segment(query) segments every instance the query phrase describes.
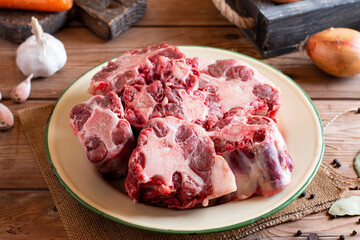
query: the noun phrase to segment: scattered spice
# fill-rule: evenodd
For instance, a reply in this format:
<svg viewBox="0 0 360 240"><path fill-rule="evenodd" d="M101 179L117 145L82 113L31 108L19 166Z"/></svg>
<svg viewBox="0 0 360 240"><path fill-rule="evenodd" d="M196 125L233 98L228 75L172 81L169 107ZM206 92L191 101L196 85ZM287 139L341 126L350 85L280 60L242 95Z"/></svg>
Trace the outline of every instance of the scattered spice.
<svg viewBox="0 0 360 240"><path fill-rule="evenodd" d="M352 216L356 215L360 215L360 196L352 196L344 198L343 198L337 201L331 206L329 210L329 214L339 216L349 215Z"/></svg>
<svg viewBox="0 0 360 240"><path fill-rule="evenodd" d="M306 196L306 192L304 190L304 193L303 191L299 197L303 198L304 197Z"/></svg>
<svg viewBox="0 0 360 240"><path fill-rule="evenodd" d="M334 159L332 163L333 165L334 163L334 165L338 163L338 160L336 159Z"/></svg>
<svg viewBox="0 0 360 240"><path fill-rule="evenodd" d="M360 106L357 110L357 113L360 113Z"/></svg>
<svg viewBox="0 0 360 240"><path fill-rule="evenodd" d="M353 230L352 234L353 236L357 235L357 231Z"/></svg>
<svg viewBox="0 0 360 240"><path fill-rule="evenodd" d="M339 162L337 163L336 163L335 167L338 168L339 168L343 165Z"/></svg>
<svg viewBox="0 0 360 240"><path fill-rule="evenodd" d="M344 235L340 235L339 239L341 240L345 240L345 236Z"/></svg>
<svg viewBox="0 0 360 240"><path fill-rule="evenodd" d="M296 236L301 236L302 235L302 231L300 230L298 230L295 235Z"/></svg>
<svg viewBox="0 0 360 240"><path fill-rule="evenodd" d="M311 194L310 197L310 199L314 199L316 195L315 194Z"/></svg>
<svg viewBox="0 0 360 240"><path fill-rule="evenodd" d="M357 186L353 189L355 190L359 190L359 187Z"/></svg>
<svg viewBox="0 0 360 240"><path fill-rule="evenodd" d="M330 217L333 221L336 217L335 215L330 215Z"/></svg>
<svg viewBox="0 0 360 240"><path fill-rule="evenodd" d="M309 240L319 240L319 236L315 233L310 233L308 237L306 238Z"/></svg>
<svg viewBox="0 0 360 240"><path fill-rule="evenodd" d="M358 177L360 178L360 153L358 153L355 158L353 164L354 169Z"/></svg>

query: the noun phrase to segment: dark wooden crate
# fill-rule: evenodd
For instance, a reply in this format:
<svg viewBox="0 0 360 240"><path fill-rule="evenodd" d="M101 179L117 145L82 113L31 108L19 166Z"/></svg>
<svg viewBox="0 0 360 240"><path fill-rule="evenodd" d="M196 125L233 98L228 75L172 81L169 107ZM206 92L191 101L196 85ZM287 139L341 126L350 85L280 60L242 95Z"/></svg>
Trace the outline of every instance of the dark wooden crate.
<svg viewBox="0 0 360 240"><path fill-rule="evenodd" d="M240 15L244 16L244 12L254 20L254 27L242 30L246 35L254 44L264 58L272 57L296 51L300 43L308 37L322 30L332 27L345 27L360 30L360 0L304 0L297 2L285 4L276 4L269 0L225 0L226 4Z"/></svg>

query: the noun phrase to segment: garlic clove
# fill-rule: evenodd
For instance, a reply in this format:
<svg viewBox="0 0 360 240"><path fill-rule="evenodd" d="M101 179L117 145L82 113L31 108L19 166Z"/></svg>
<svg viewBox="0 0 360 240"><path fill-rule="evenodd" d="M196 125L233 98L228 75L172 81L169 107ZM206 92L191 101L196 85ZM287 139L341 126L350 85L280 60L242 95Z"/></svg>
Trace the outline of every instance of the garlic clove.
<svg viewBox="0 0 360 240"><path fill-rule="evenodd" d="M33 74L31 74L31 75L18 85L12 90L10 95L12 100L16 103L20 103L26 101L28 98L30 94L31 90L31 79L33 78Z"/></svg>
<svg viewBox="0 0 360 240"><path fill-rule="evenodd" d="M17 66L25 76L29 76L32 72L34 74L34 78L39 77L47 77L52 75L58 71L63 68L66 63L67 59L65 48L61 41L60 41L48 33L44 33L42 28L37 19L33 17L31 22L32 30L33 35L29 37L26 41L21 44L17 50L16 61Z"/></svg>
<svg viewBox="0 0 360 240"><path fill-rule="evenodd" d="M349 77L360 73L360 32L347 28L330 28L314 35L307 40L305 46L307 55L311 58L315 65L328 74L338 77Z"/></svg>
<svg viewBox="0 0 360 240"><path fill-rule="evenodd" d="M7 130L13 127L14 123L14 117L12 113L4 104L0 103L0 130Z"/></svg>

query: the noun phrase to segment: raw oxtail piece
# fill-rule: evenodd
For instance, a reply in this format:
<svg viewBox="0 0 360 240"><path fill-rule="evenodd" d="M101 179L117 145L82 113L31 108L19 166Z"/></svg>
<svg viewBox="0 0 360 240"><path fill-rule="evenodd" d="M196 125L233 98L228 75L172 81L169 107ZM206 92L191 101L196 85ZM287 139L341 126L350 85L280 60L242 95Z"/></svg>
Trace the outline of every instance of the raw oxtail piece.
<svg viewBox="0 0 360 240"><path fill-rule="evenodd" d="M276 120L276 114L280 106L280 89L277 87L245 62L239 61L232 59L217 60L205 59L199 59L199 64L198 68L200 72L199 85L199 89L216 92L221 98L221 110L224 112L225 116L238 115L244 116L249 115L256 115L267 116L275 120Z"/></svg>
<svg viewBox="0 0 360 240"><path fill-rule="evenodd" d="M114 179L124 176L127 172L128 160L132 151L135 147L135 142L132 130L130 124L124 117L124 111L119 97L114 92L110 92L103 96L93 96L86 102L76 105L72 110L70 114L70 124L74 133L78 138L89 161L94 165L97 170L105 176Z"/></svg>
<svg viewBox="0 0 360 240"><path fill-rule="evenodd" d="M286 186L290 184L293 167L293 163L283 138L275 122L271 119L267 117L257 116L245 116L247 117L232 116L221 120L213 131L209 133L214 142L215 148L217 153L225 158L235 176L237 185L237 191L229 194L219 199L218 203L222 203L234 200L242 200L250 197L255 194L267 197L282 191Z"/></svg>
<svg viewBox="0 0 360 240"><path fill-rule="evenodd" d="M198 124L207 129L212 127L224 116L220 108L220 96L214 93L196 90L194 91L188 91L184 89L167 86L164 87L161 81L155 81L148 85L125 85L123 94L123 98L125 103L125 118L134 126L142 129L149 119L170 116L185 120L189 122Z"/></svg>
<svg viewBox="0 0 360 240"><path fill-rule="evenodd" d="M150 120L140 134L138 140L138 144L131 156L129 162L129 171L125 183L126 190L130 198L137 200L135 201L176 209L185 209L194 207L195 204L202 203L206 207L209 200L225 195L236 190L235 178L227 163L222 157L215 154L214 146L204 129L197 125L172 117L156 118Z"/></svg>
<svg viewBox="0 0 360 240"><path fill-rule="evenodd" d="M199 75L197 68L198 63L196 58L192 59L186 58L184 54L176 47L166 44L160 44L126 53L126 54L119 57L116 60L108 62L107 66L93 76L88 92L94 95L98 94L103 95L110 91L114 91L121 96L125 84L132 85L147 85L157 80L161 81L163 85L171 85L180 88L192 89L197 87Z"/></svg>

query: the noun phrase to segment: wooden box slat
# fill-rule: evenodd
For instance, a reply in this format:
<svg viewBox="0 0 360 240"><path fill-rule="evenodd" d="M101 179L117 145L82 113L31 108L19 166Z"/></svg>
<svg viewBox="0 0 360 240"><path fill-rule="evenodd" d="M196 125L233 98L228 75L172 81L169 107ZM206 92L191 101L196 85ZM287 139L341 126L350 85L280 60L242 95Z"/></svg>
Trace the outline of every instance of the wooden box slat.
<svg viewBox="0 0 360 240"><path fill-rule="evenodd" d="M360 0L303 0L298 2L286 4L276 4L269 0L225 0L230 7L241 15L246 11L248 16L253 17L255 25L253 28L243 30L247 37L251 40L262 55L266 58L292 52L297 50L300 43L308 37L318 32L331 27L346 27L360 30Z"/></svg>

